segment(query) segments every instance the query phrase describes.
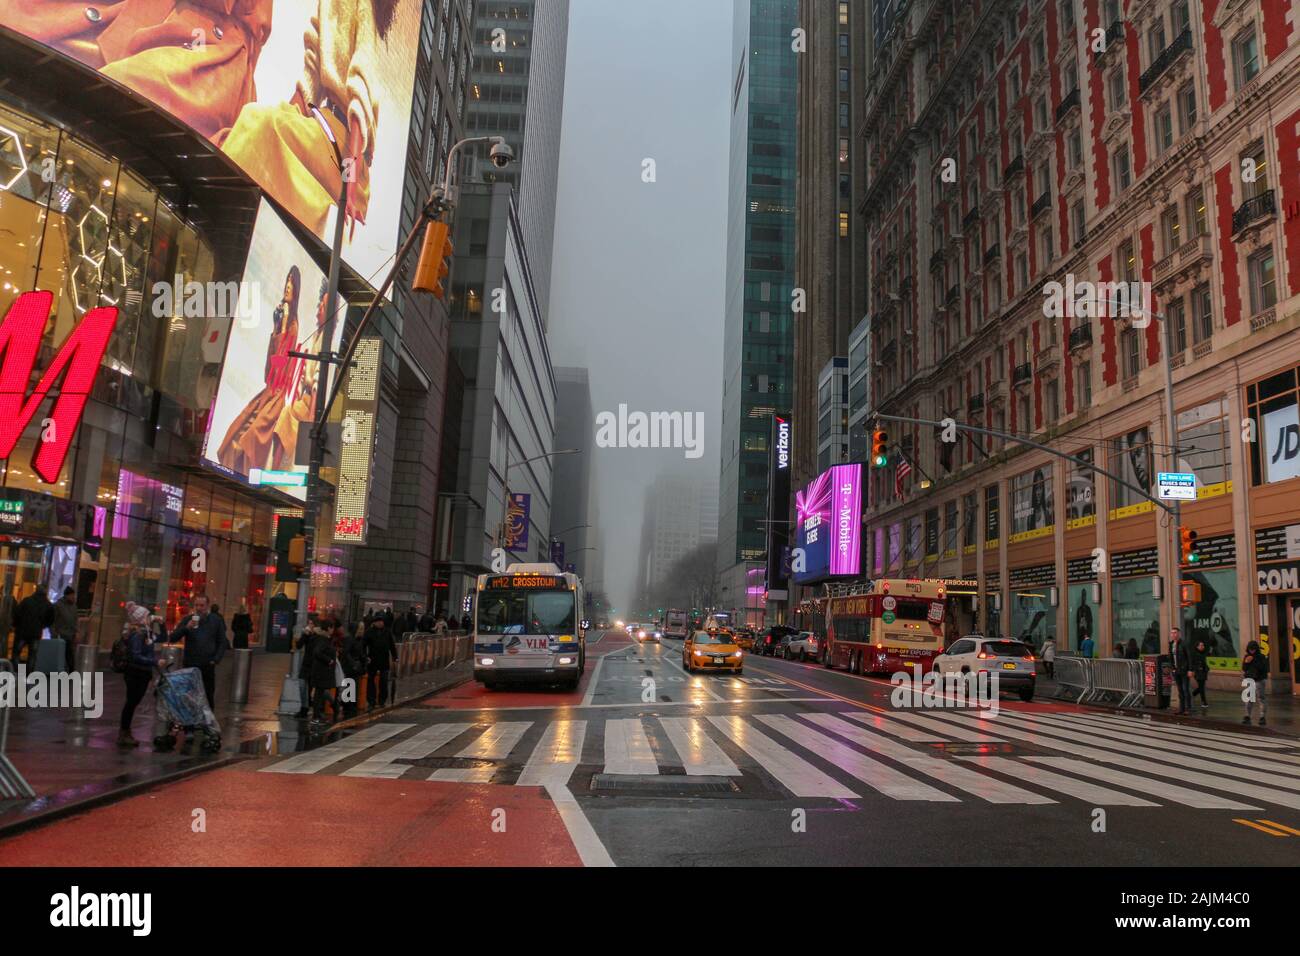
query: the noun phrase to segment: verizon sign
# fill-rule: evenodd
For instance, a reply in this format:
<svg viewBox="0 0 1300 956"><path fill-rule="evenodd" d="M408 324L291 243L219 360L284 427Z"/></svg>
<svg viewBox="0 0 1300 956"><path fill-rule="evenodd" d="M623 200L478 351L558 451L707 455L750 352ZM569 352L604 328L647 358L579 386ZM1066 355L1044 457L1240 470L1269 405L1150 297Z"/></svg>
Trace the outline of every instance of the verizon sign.
<svg viewBox="0 0 1300 956"><path fill-rule="evenodd" d="M44 370L33 392L28 391L54 296L48 290L22 293L11 305L0 323L0 445L0 458L7 459L43 401L62 375L62 382L47 418L42 421L40 437L32 462L33 471L46 483L56 483L77 430L100 367L100 363L118 319L118 308L111 306L89 309L64 342L48 368Z"/></svg>

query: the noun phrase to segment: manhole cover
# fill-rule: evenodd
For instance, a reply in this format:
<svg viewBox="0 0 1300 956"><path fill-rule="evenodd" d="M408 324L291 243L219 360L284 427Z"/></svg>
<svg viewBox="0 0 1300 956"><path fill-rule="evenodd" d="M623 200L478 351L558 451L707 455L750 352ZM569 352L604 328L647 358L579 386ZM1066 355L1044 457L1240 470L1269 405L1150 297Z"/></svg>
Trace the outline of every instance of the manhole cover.
<svg viewBox="0 0 1300 956"><path fill-rule="evenodd" d="M594 791L615 791L621 793L663 796L690 796L715 793L733 793L739 790L733 778L713 776L663 776L597 773L592 776L590 789Z"/></svg>

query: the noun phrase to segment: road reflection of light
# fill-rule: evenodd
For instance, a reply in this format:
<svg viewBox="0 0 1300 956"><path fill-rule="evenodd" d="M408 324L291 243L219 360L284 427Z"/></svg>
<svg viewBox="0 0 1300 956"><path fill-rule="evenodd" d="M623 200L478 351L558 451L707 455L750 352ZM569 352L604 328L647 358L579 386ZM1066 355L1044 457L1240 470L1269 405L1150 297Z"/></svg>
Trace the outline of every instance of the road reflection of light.
<svg viewBox="0 0 1300 956"><path fill-rule="evenodd" d="M554 749L552 759L556 763L576 762L580 759L575 747L576 739L574 722L569 719L555 722Z"/></svg>

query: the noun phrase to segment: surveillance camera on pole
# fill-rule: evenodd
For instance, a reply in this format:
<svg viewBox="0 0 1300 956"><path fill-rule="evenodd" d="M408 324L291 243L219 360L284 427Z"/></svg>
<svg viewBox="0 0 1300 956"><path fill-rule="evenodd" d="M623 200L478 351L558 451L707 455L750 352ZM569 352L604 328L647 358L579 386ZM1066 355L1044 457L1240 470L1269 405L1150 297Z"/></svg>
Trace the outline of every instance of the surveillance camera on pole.
<svg viewBox="0 0 1300 956"><path fill-rule="evenodd" d="M514 152L511 146L502 139L497 138L489 153L489 157L494 166L500 169L504 169L510 165L514 159Z"/></svg>

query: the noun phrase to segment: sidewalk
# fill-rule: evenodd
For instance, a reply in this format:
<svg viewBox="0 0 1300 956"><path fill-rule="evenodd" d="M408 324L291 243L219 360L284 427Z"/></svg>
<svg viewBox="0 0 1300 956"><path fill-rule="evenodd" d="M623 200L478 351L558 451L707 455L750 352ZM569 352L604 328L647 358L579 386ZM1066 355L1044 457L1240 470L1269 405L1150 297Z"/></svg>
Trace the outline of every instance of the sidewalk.
<svg viewBox="0 0 1300 956"><path fill-rule="evenodd" d="M1198 703L1195 714L1178 716L1179 698L1175 687L1168 709L1159 710L1141 707L1119 708L1115 702L1089 702L1081 705L1120 713L1145 715L1172 722L1246 730L1241 721L1244 714L1244 705L1238 691L1207 689L1206 696L1209 701L1208 711L1203 716ZM1267 727L1258 727L1259 707L1254 708L1251 729L1259 733L1274 732L1300 738L1300 699L1289 693L1281 694L1273 693L1267 697ZM1040 673L1036 700L1077 699L1077 691L1066 698L1057 698L1057 684Z"/></svg>
<svg viewBox="0 0 1300 956"><path fill-rule="evenodd" d="M38 795L32 800L0 800L0 832L118 798L125 793L232 763L250 754L295 752L317 746L328 736L346 728L311 729L307 720L277 715L283 680L290 667L291 654L254 651L247 703L231 704L233 655L228 655L217 668L215 712L222 729L222 752L203 755L192 740L175 752L156 753L151 746L155 721L155 698L152 687L136 711L132 730L140 745L138 749L119 748L115 743L125 694L124 679L107 668L106 654L100 654L104 680L103 713L91 720L69 709L11 709L6 754ZM422 698L469 679L473 667L467 660L442 669L413 674L396 680L395 707ZM362 695L361 714L367 713Z"/></svg>

